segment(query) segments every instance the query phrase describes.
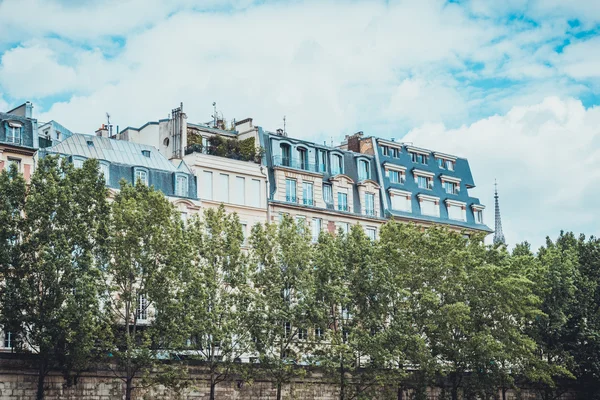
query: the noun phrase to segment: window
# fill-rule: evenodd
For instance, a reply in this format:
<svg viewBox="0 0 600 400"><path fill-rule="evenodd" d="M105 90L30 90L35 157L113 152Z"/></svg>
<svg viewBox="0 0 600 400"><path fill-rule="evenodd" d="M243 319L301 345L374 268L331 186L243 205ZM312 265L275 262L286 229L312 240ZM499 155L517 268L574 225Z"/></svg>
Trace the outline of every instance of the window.
<svg viewBox="0 0 600 400"><path fill-rule="evenodd" d="M399 183L403 184L405 181L405 176L403 172L392 170L387 170L388 178L389 176L390 183Z"/></svg>
<svg viewBox="0 0 600 400"><path fill-rule="evenodd" d="M296 180L292 179L286 179L286 201L296 203L297 201L297 195Z"/></svg>
<svg viewBox="0 0 600 400"><path fill-rule="evenodd" d="M375 199L375 195L372 193L366 193L365 196L365 214L367 215L374 216L375 214L375 205L374 207Z"/></svg>
<svg viewBox="0 0 600 400"><path fill-rule="evenodd" d="M424 215L439 217L439 205L437 205L435 201L431 200L421 200L420 202L421 210L421 214Z"/></svg>
<svg viewBox="0 0 600 400"><path fill-rule="evenodd" d="M298 163L299 168L306 170L308 168L307 163L307 153L306 149L302 148L297 148L298 161L299 165Z"/></svg>
<svg viewBox="0 0 600 400"><path fill-rule="evenodd" d="M319 340L323 338L323 329L321 327L317 326L314 331L315 333L315 339Z"/></svg>
<svg viewBox="0 0 600 400"><path fill-rule="evenodd" d="M136 314L137 319L142 321L147 319L147 300L145 294L139 294L138 299L138 303L137 307Z"/></svg>
<svg viewBox="0 0 600 400"><path fill-rule="evenodd" d="M236 177L234 181L233 196L233 200L238 204L244 205L245 203L245 178L243 177Z"/></svg>
<svg viewBox="0 0 600 400"><path fill-rule="evenodd" d="M332 186L327 184L324 184L323 187L323 199L326 204L333 204L333 197L332 190Z"/></svg>
<svg viewBox="0 0 600 400"><path fill-rule="evenodd" d="M332 157L332 166L331 171L332 175L343 174L342 156L335 154Z"/></svg>
<svg viewBox="0 0 600 400"><path fill-rule="evenodd" d="M391 196L391 208L395 210L407 212L411 212L412 208L411 199L405 195L393 194Z"/></svg>
<svg viewBox="0 0 600 400"><path fill-rule="evenodd" d="M453 204L447 204L448 218L453 220L464 221L465 219L465 211L461 205Z"/></svg>
<svg viewBox="0 0 600 400"><path fill-rule="evenodd" d="M148 185L148 172L142 169L136 169L135 172L135 183L137 184L138 181L145 185Z"/></svg>
<svg viewBox="0 0 600 400"><path fill-rule="evenodd" d="M313 183L309 182L304 182L302 183L303 187L303 192L302 190L303 196L303 204L308 205L314 205L313 196Z"/></svg>
<svg viewBox="0 0 600 400"><path fill-rule="evenodd" d="M420 153L412 152L411 153L411 158L413 163L428 164L428 156Z"/></svg>
<svg viewBox="0 0 600 400"><path fill-rule="evenodd" d="M313 242L317 242L322 229L322 220L318 218L313 218L312 221L312 240Z"/></svg>
<svg viewBox="0 0 600 400"><path fill-rule="evenodd" d="M369 167L369 162L365 160L359 160L359 166L358 170L359 180L365 180L370 178Z"/></svg>
<svg viewBox="0 0 600 400"><path fill-rule="evenodd" d="M241 226L243 237L243 241L242 245L246 246L248 243L248 237L247 224L243 223L242 222Z"/></svg>
<svg viewBox="0 0 600 400"><path fill-rule="evenodd" d="M306 340L308 337L308 333L307 329L303 328L299 328L298 331L298 339L301 340Z"/></svg>
<svg viewBox="0 0 600 400"><path fill-rule="evenodd" d="M175 196L187 197L188 195L188 177L184 175L177 175L176 178Z"/></svg>
<svg viewBox="0 0 600 400"><path fill-rule="evenodd" d="M291 154L291 148L289 144L282 143L280 146L281 154L281 165L288 166L290 166Z"/></svg>
<svg viewBox="0 0 600 400"><path fill-rule="evenodd" d="M255 179L251 179L253 180L249 181L250 186L249 191L249 198L248 205L251 206L256 207L260 207L261 191L260 184L260 180Z"/></svg>
<svg viewBox="0 0 600 400"><path fill-rule="evenodd" d="M454 161L450 160L447 160L442 158L438 158L437 161L438 167L442 169L446 169L450 171L453 171L454 169Z"/></svg>
<svg viewBox="0 0 600 400"><path fill-rule="evenodd" d="M345 222L337 222L336 225L336 231L338 231L341 229L344 234L348 234L349 232L349 224Z"/></svg>
<svg viewBox="0 0 600 400"><path fill-rule="evenodd" d="M368 227L369 228L365 228L365 232L368 238L372 241L376 240L376 230L377 229Z"/></svg>
<svg viewBox="0 0 600 400"><path fill-rule="evenodd" d="M390 148L387 146L381 146L382 154L382 155L387 156L389 156L390 152Z"/></svg>
<svg viewBox="0 0 600 400"><path fill-rule="evenodd" d="M481 210L475 210L474 212L475 222L478 224L483 224L483 211Z"/></svg>
<svg viewBox="0 0 600 400"><path fill-rule="evenodd" d="M188 216L187 212L183 211L180 211L180 217L185 226L186 222L187 224Z"/></svg>
<svg viewBox="0 0 600 400"><path fill-rule="evenodd" d="M417 183L419 188L427 189L431 189L433 186L433 182L431 178L422 176L417 176Z"/></svg>
<svg viewBox="0 0 600 400"><path fill-rule="evenodd" d="M100 172L104 178L105 182L107 182L108 184L109 178L109 164L105 163L100 163L99 166Z"/></svg>
<svg viewBox="0 0 600 400"><path fill-rule="evenodd" d="M290 322L286 322L284 323L285 337L289 337L289 336L291 333L291 324Z"/></svg>
<svg viewBox="0 0 600 400"><path fill-rule="evenodd" d="M8 167L9 169L11 165L14 165L17 171L21 171L21 159L13 158L8 157L10 158L7 159L8 163Z"/></svg>
<svg viewBox="0 0 600 400"><path fill-rule="evenodd" d="M339 189L338 192L338 207L337 209L341 211L348 211L348 197L347 190L345 189Z"/></svg>
<svg viewBox="0 0 600 400"><path fill-rule="evenodd" d="M82 168L84 163L84 160L79 158L74 158L73 160L73 164L75 168Z"/></svg>
<svg viewBox="0 0 600 400"><path fill-rule="evenodd" d="M22 126L20 123L14 122L8 122L6 125L6 141L11 143L20 144L21 142L21 134Z"/></svg>
<svg viewBox="0 0 600 400"><path fill-rule="evenodd" d="M8 331L4 331L4 348L13 348L14 344L14 340L13 333Z"/></svg>
<svg viewBox="0 0 600 400"><path fill-rule="evenodd" d="M318 171L321 172L326 172L326 168L327 152L322 150L321 150L317 152L318 164Z"/></svg>
<svg viewBox="0 0 600 400"><path fill-rule="evenodd" d="M229 174L218 174L218 181L216 187L217 187L216 196L216 200L222 202L229 202Z"/></svg>
<svg viewBox="0 0 600 400"><path fill-rule="evenodd" d="M150 156L150 151L148 150L142 150L142 155L149 158Z"/></svg>
<svg viewBox="0 0 600 400"><path fill-rule="evenodd" d="M202 183L205 194L202 197L208 200L212 200L213 198L213 173L209 171L202 171Z"/></svg>
<svg viewBox="0 0 600 400"><path fill-rule="evenodd" d="M452 182L444 181L444 189L446 193L451 194L458 194L459 190L458 189L458 185L454 182Z"/></svg>
<svg viewBox="0 0 600 400"><path fill-rule="evenodd" d="M395 158L399 158L400 154L400 150L396 148L391 148L391 156Z"/></svg>
<svg viewBox="0 0 600 400"><path fill-rule="evenodd" d="M298 230L298 232L303 233L305 232L306 222L306 217L304 216L297 216L296 215L295 220Z"/></svg>
<svg viewBox="0 0 600 400"><path fill-rule="evenodd" d="M202 149L202 153L204 154L208 154L209 144L208 138L203 136L202 135L201 141Z"/></svg>

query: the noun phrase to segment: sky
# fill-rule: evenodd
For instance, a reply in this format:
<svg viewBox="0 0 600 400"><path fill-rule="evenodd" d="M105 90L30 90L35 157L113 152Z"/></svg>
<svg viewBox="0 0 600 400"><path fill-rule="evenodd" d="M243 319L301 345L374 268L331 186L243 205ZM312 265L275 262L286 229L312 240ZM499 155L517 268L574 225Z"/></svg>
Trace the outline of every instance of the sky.
<svg viewBox="0 0 600 400"><path fill-rule="evenodd" d="M561 230L598 236L600 231L600 0L414 1L361 1L143 0L0 0L0 111L30 100L34 105L34 115L39 121L55 120L76 132L91 133L106 121L105 112L112 114L111 122L122 128L164 118L182 101L190 123L211 121L213 101L227 120L253 117L254 124L273 131L282 126L285 115L288 135L318 142L339 143L345 136L362 130L365 135L391 138L467 158L477 186L469 192L487 206L484 221L494 228L494 178L498 183L504 233L509 245L528 240L535 248L543 244L547 235L555 239Z"/></svg>

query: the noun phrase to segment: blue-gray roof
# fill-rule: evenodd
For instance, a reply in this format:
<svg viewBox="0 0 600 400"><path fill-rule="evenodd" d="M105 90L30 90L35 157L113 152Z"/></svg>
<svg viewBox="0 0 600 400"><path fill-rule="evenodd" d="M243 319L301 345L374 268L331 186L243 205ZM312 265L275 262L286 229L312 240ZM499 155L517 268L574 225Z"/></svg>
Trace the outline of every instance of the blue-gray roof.
<svg viewBox="0 0 600 400"><path fill-rule="evenodd" d="M60 143L47 149L50 152L98 159L114 163L138 166L175 172L179 170L153 146L124 141L116 140L93 135L79 134L74 134ZM144 155L142 151L149 151L149 156Z"/></svg>
<svg viewBox="0 0 600 400"><path fill-rule="evenodd" d="M21 138L21 142L17 144L11 142L10 144L15 146L31 148L31 149L35 148L34 141L34 135L37 135L37 132L34 132L33 124L35 120L18 115L0 112L0 142L6 142L6 125L8 121L14 121L18 122L22 124Z"/></svg>

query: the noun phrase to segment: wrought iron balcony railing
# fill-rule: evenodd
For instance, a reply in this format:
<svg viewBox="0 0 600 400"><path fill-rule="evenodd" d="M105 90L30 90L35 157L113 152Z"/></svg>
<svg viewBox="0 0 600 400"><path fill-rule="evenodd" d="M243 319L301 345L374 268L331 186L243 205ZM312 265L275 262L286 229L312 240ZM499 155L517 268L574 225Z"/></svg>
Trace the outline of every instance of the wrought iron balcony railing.
<svg viewBox="0 0 600 400"><path fill-rule="evenodd" d="M282 166L302 170L313 172L321 172L319 166L315 163L311 163L306 160L298 158L279 156L273 156L273 165L278 166Z"/></svg>

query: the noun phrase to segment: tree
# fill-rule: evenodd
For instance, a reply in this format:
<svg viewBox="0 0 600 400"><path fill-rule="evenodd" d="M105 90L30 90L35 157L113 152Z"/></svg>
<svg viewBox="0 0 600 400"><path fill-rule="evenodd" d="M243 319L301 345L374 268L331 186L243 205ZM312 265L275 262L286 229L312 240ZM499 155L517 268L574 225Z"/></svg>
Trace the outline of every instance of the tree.
<svg viewBox="0 0 600 400"><path fill-rule="evenodd" d="M302 223L297 225L289 216L285 216L279 225L256 225L253 229L251 239L253 250L252 259L255 266L254 283L256 294L255 305L252 311L256 324L253 330L259 360L263 371L274 381L277 391L277 400L281 400L282 386L295 376L303 375L306 370L297 366L307 364L307 358L310 353L309 330L313 328L315 317L315 277L312 270L312 250L309 234Z"/></svg>
<svg viewBox="0 0 600 400"><path fill-rule="evenodd" d="M38 376L37 399L43 399L45 378L50 368L61 365L69 384L77 377L71 374L85 368L93 357L97 346L97 338L102 337L103 317L97 289L99 285L98 261L106 234L104 222L107 216L106 190L95 160L87 160L82 169L73 169L72 165L55 156L41 159L33 176L23 209L24 218L21 222L18 263L4 265L2 274L5 279L5 289L2 293L3 321L19 339L18 350L35 352L38 356ZM12 177L13 193L22 193L14 173Z"/></svg>
<svg viewBox="0 0 600 400"><path fill-rule="evenodd" d="M210 399L214 400L216 386L230 376L232 372L241 372L241 358L254 350L251 334L253 321L249 318L252 295L249 279L248 259L243 250L244 238L237 214L227 214L222 204L218 209L207 209L204 213L204 219L192 219L186 232L193 256L185 276L182 280L184 288L179 296L182 306L178 308L184 312L179 319L182 323L178 328L186 332L185 343L180 347L188 353L203 360L209 371L210 381Z"/></svg>
<svg viewBox="0 0 600 400"><path fill-rule="evenodd" d="M134 187L122 181L120 192L116 195L111 207L110 231L108 243L108 254L104 271L108 306L112 317L112 333L115 344L112 352L123 375L119 375L125 384L125 399L130 400L134 390L160 382L167 386L174 385L183 372L178 366L165 363L161 360L169 355L167 351L178 338L177 331L174 327L177 323L176 317L181 313L169 306L178 289L179 268L186 256L183 244L183 226L171 203L158 191L138 181ZM138 378L145 378L137 383Z"/></svg>

